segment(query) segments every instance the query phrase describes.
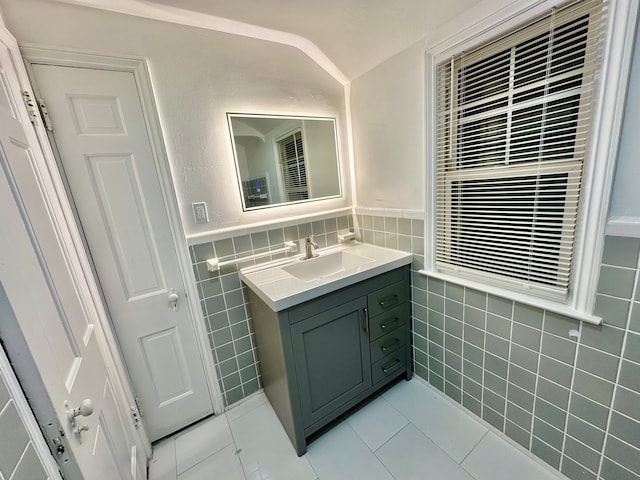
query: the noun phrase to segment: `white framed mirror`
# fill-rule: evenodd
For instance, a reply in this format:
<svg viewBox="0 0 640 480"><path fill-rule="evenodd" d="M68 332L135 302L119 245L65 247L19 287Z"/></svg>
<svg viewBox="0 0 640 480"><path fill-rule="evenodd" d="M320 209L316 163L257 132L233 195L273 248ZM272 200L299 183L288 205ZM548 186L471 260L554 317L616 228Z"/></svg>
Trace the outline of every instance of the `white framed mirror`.
<svg viewBox="0 0 640 480"><path fill-rule="evenodd" d="M342 196L335 118L228 113L227 117L231 138L240 194L244 211L338 197Z"/></svg>

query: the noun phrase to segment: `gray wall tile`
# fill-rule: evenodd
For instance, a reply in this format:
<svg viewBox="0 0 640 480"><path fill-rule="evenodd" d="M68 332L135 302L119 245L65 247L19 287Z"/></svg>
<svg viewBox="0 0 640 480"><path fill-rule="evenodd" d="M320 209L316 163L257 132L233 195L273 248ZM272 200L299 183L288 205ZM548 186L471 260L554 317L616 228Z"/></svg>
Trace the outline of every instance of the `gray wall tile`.
<svg viewBox="0 0 640 480"><path fill-rule="evenodd" d="M638 263L638 258L640 250L640 239L636 238L626 237L609 236L605 238L602 262L604 264L635 268Z"/></svg>
<svg viewBox="0 0 640 480"><path fill-rule="evenodd" d="M567 416L565 408L560 408L546 401L540 397L537 396L535 404L535 416L543 420L553 426L561 430L565 428L566 416Z"/></svg>
<svg viewBox="0 0 640 480"><path fill-rule="evenodd" d="M512 319L513 307L513 301L492 295L489 295L488 300L488 311L494 314L508 319Z"/></svg>
<svg viewBox="0 0 640 480"><path fill-rule="evenodd" d="M504 431L504 417L501 413L497 412L490 408L484 407L482 414L482 418L500 431Z"/></svg>
<svg viewBox="0 0 640 480"><path fill-rule="evenodd" d="M561 456L561 452L557 450L540 440L534 436L532 439L531 452L538 457L555 469L559 469Z"/></svg>
<svg viewBox="0 0 640 480"><path fill-rule="evenodd" d="M639 476L632 472L631 472L605 457L603 461L601 472L601 478L604 480L638 480Z"/></svg>
<svg viewBox="0 0 640 480"><path fill-rule="evenodd" d="M605 265L601 267L598 288L598 293L629 299L632 297L635 277L635 270L626 268L609 266Z"/></svg>
<svg viewBox="0 0 640 480"><path fill-rule="evenodd" d="M508 420L505 420L505 428L504 432L507 436L513 440L518 443L526 449L529 449L530 440L531 436L529 431L523 429L514 423Z"/></svg>
<svg viewBox="0 0 640 480"><path fill-rule="evenodd" d="M615 381L617 373L620 358L591 348L586 346L580 346L577 359L576 366L582 370L598 376L610 381Z"/></svg>
<svg viewBox="0 0 640 480"><path fill-rule="evenodd" d="M615 410L640 422L640 394L631 390L629 390L623 387L619 386L616 391L615 401L613 407Z"/></svg>
<svg viewBox="0 0 640 480"><path fill-rule="evenodd" d="M605 323L611 325L623 328L626 326L630 303L628 300L614 297L598 294L595 301L594 313L602 318Z"/></svg>
<svg viewBox="0 0 640 480"><path fill-rule="evenodd" d="M544 442L558 450L562 450L564 437L564 432L537 418L534 419L533 434Z"/></svg>
<svg viewBox="0 0 640 480"><path fill-rule="evenodd" d="M465 290L465 297L464 301L465 305L469 305L477 308L483 310L487 310L487 293L467 288Z"/></svg>
<svg viewBox="0 0 640 480"><path fill-rule="evenodd" d="M640 365L630 362L626 360L622 360L620 368L619 385L620 385L640 393Z"/></svg>
<svg viewBox="0 0 640 480"><path fill-rule="evenodd" d="M609 429L609 433L630 444L637 448L640 448L640 423L624 416L615 411L611 411L611 415Z"/></svg>
<svg viewBox="0 0 640 480"><path fill-rule="evenodd" d="M605 456L609 459L626 468L634 472L640 472L640 450L623 442L612 436L608 436L605 451ZM619 469L616 473L622 476L615 478L632 478L631 473L621 472Z"/></svg>
<svg viewBox="0 0 640 480"><path fill-rule="evenodd" d="M604 443L605 431L594 426L590 423L572 415L569 415L567 426L567 433L573 437L578 439L595 450L601 451Z"/></svg>
<svg viewBox="0 0 640 480"><path fill-rule="evenodd" d="M571 459L571 458L565 456L562 460L561 472L571 479L574 480L596 480L597 475Z"/></svg>
<svg viewBox="0 0 640 480"><path fill-rule="evenodd" d="M539 375L546 379L563 386L570 389L573 374L573 370L570 366L543 355L540 357L539 370Z"/></svg>
<svg viewBox="0 0 640 480"><path fill-rule="evenodd" d="M594 450L569 436L567 436L565 442L563 455L567 456L592 472L597 472L599 467L600 459L600 454Z"/></svg>
<svg viewBox="0 0 640 480"><path fill-rule="evenodd" d="M624 330L623 330L605 325L596 326L598 325L584 324L583 325L580 342L584 344L611 354L614 355L619 356L622 348L622 344L624 336Z"/></svg>
<svg viewBox="0 0 640 480"><path fill-rule="evenodd" d="M577 393L572 393L571 398L570 413L603 430L606 428L609 412L608 408L596 402Z"/></svg>
<svg viewBox="0 0 640 480"><path fill-rule="evenodd" d="M577 369L576 369L574 377L573 390L607 407L610 405L613 393L614 384Z"/></svg>
<svg viewBox="0 0 640 480"><path fill-rule="evenodd" d="M540 329L542 326L543 313L545 313L541 309L527 305L520 304L516 303L514 309L513 320L520 323L536 328Z"/></svg>

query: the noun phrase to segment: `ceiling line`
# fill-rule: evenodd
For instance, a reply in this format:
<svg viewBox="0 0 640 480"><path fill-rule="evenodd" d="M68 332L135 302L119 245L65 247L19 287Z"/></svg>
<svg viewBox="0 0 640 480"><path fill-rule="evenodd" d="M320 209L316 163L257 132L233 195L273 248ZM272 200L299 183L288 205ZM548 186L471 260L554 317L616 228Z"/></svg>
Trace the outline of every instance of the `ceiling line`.
<svg viewBox="0 0 640 480"><path fill-rule="evenodd" d="M263 27L216 16L169 6L150 3L143 0L55 0L61 3L78 5L177 24L195 27L272 42L289 46L299 49L342 85L347 85L351 82L343 73L313 42L302 36L278 30Z"/></svg>

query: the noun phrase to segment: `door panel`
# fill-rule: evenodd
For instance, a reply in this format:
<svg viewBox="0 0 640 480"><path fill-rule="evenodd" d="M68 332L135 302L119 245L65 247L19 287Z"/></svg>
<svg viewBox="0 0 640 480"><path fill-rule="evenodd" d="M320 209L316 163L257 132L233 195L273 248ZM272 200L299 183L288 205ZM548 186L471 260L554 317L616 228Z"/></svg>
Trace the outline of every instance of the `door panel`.
<svg viewBox="0 0 640 480"><path fill-rule="evenodd" d="M160 405L164 405L191 393L192 387L184 353L176 328L171 328L142 338L141 343L144 354L144 358L153 377L153 382L156 388L156 392Z"/></svg>
<svg viewBox="0 0 640 480"><path fill-rule="evenodd" d="M140 296L167 292L162 273L160 261L142 195L135 164L131 156L105 156L89 155L85 158L89 164L88 169L96 194L98 206L100 210L102 222L108 225L107 232L110 240L111 254L116 260L125 296L128 301L134 300Z"/></svg>
<svg viewBox="0 0 640 480"><path fill-rule="evenodd" d="M103 447L99 419L110 425L119 423L127 414L118 410L118 405L109 409L104 401L103 388L109 377L94 319L88 314L79 294L79 285L69 266L70 254L62 240L62 226L52 219L53 207L42 193L47 176L39 174L44 167L43 156L25 111L14 102L21 92L9 48L18 48L5 43L6 32L0 30L0 77L3 87L0 91L0 226L0 280L17 322L45 388L63 434L67 439L72 454L85 478L133 479L135 471L130 466L136 463L129 456L135 442L125 430L112 431L112 449ZM67 416L67 408L77 408L86 397L93 401L94 409L92 415L75 418L75 426L83 428L77 432Z"/></svg>
<svg viewBox="0 0 640 480"><path fill-rule="evenodd" d="M184 300L185 289L160 182L134 77L130 72L114 71L46 65L33 65L33 72L53 123L55 140L79 217L125 360L145 415L145 423L152 439L160 438L212 413L213 409L190 311ZM172 308L168 297L174 292L179 295L178 309Z"/></svg>

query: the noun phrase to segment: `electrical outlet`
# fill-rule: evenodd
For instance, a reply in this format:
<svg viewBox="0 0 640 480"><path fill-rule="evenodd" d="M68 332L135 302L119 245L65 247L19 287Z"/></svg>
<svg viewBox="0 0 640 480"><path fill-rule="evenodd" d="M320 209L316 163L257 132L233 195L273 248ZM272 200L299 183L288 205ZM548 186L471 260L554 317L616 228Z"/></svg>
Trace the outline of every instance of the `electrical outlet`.
<svg viewBox="0 0 640 480"><path fill-rule="evenodd" d="M209 221L207 210L206 202L197 202L192 204L193 213L194 217L195 224L201 224L208 223Z"/></svg>

